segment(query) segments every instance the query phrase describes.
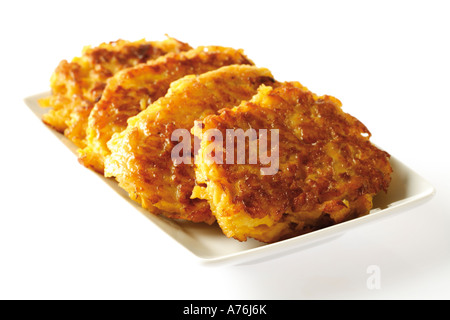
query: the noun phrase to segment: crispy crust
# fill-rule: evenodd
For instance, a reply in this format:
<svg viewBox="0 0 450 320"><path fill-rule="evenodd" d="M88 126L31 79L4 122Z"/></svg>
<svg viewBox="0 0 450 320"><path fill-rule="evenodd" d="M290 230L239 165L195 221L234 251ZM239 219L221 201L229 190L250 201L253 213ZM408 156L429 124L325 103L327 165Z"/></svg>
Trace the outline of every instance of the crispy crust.
<svg viewBox="0 0 450 320"><path fill-rule="evenodd" d="M129 193L130 197L152 212L156 209L163 211L165 216L172 218L188 220L198 222L214 223L215 219L211 214L210 207L206 201L190 197L195 184L195 177L193 164L183 164L175 165L171 158L171 152L176 143L171 140L171 136L175 129L183 129L190 130L196 120L215 113L220 109L237 105L243 100L248 100L254 95L261 84L269 85L275 83L271 74L267 69L244 65L231 65L197 76L187 76L172 83L167 95L154 103L138 115L129 119L127 129L113 136L108 145L112 154L105 159L105 175L109 177L116 177L121 187Z"/></svg>
<svg viewBox="0 0 450 320"><path fill-rule="evenodd" d="M43 118L43 122L64 134L80 148L80 162L87 167L116 179L129 196L151 212L171 218L211 224L217 220L225 235L243 242L250 238L270 243L319 229L367 214L372 207L372 197L389 187L392 169L389 163L389 154L375 147L370 141L370 133L360 121L342 111L340 101L330 96L318 97L297 82L278 83L267 69L258 68L239 50L220 47L200 47L194 50L188 45L170 37L164 41L119 41L102 44L95 48L86 47L81 56L59 64L51 78L52 96L40 100L41 106L52 108ZM191 164L174 164L170 154L176 144L171 138L175 129L184 129L200 135L211 129L218 129L225 138L227 129L279 129L279 169L274 175L261 175L262 163L233 165L213 163L207 156L207 150L219 143L203 140L197 163L194 167L194 154L190 153ZM203 125L193 127L195 120L201 120ZM226 158L227 149L222 149ZM195 138L190 134L192 144ZM238 153L235 148L233 158Z"/></svg>
<svg viewBox="0 0 450 320"><path fill-rule="evenodd" d="M104 158L110 153L107 144L113 134L123 131L127 126L127 120L144 110L155 101L166 94L171 82L190 74L201 74L225 66L235 64L243 64L254 65L243 53L242 50L215 46L199 47L189 51L177 53L171 53L150 62L120 71L109 80L100 100L91 111L87 130L86 147L80 151L80 163L100 173L104 172Z"/></svg>
<svg viewBox="0 0 450 320"><path fill-rule="evenodd" d="M223 110L219 115L210 115L203 120L203 133L209 129L219 129L225 137L226 129L243 128L266 129L275 128L279 130L279 171L273 175L261 175L261 163L240 165L218 164L208 160L205 150L215 143L203 140L201 145L200 160L196 167L197 185L192 197L208 200L214 215L226 235L244 242L249 237L265 242L272 242L298 235L367 214L372 206L372 197L380 191L388 188L392 171L387 153L378 149L369 141L370 133L361 122L341 110L341 103L335 98L328 96L318 97L296 82L290 82L274 88L262 86L256 96L249 102L244 102L236 108Z"/></svg>
<svg viewBox="0 0 450 320"><path fill-rule="evenodd" d="M87 47L83 50L82 56L75 58L70 62L63 60L56 69L51 78L52 95L40 101L41 106L53 108L43 117L44 123L64 134L78 146L83 148L89 114L94 105L101 97L107 80L119 71L156 58L171 52L185 51L192 49L189 45L172 38L161 41L150 41L143 40L132 42L121 40L102 44L95 48Z"/></svg>

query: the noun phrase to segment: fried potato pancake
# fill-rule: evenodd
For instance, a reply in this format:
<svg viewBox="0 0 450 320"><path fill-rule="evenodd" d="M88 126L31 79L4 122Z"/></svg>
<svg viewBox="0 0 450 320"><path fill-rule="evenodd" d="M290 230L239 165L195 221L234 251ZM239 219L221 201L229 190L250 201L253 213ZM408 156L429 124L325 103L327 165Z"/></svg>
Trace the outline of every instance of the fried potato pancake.
<svg viewBox="0 0 450 320"><path fill-rule="evenodd" d="M172 133L177 129L186 129L190 137L190 130L196 120L215 113L220 109L237 105L243 100L248 100L257 92L257 88L262 84L273 85L275 80L269 70L247 65L231 65L199 75L190 75L182 78L172 83L166 96L159 99L145 110L128 120L128 127L123 131L114 135L108 143L111 154L105 159L105 177L115 177L121 187L128 192L129 196L151 212L164 215L170 218L187 220L197 222L213 223L215 219L212 215L207 201L199 199L191 199L192 191L195 185L195 176L193 160L191 164L182 163L177 164L172 161L171 153L177 142L172 141Z"/></svg>
<svg viewBox="0 0 450 320"><path fill-rule="evenodd" d="M171 52L180 52L192 49L189 45L172 38L161 41L150 41L143 40L132 42L121 40L114 42L104 43L95 48L85 47L80 58L76 57L70 62L63 60L55 70L50 81L52 92L50 97L40 100L41 106L53 108L43 117L44 123L63 133L79 147L84 147L84 142L89 115L95 103L101 98L107 79L119 71L156 58Z"/></svg>
<svg viewBox="0 0 450 320"><path fill-rule="evenodd" d="M269 243L302 234L367 214L372 207L372 197L382 190L387 190L392 170L389 161L390 155L374 146L370 141L370 132L360 121L342 111L340 101L330 96L317 96L297 82L286 82L276 88L262 86L250 101L245 101L235 108L222 110L220 114L204 117L203 128L195 132L203 134L210 129L218 129L225 137L227 129L278 129L279 134L278 153L279 164L278 171L272 175L262 175L260 169L267 166L259 162L252 164L222 164L214 162L206 151L221 147L218 141L202 140L196 170L197 185L191 197L208 200L213 214L225 235L245 242L248 237ZM229 151L236 152L236 146L231 149L223 149L224 159ZM270 134L267 142L271 145Z"/></svg>
<svg viewBox="0 0 450 320"><path fill-rule="evenodd" d="M171 82L189 74L201 74L224 66L236 64L243 64L254 65L244 54L242 50L215 46L208 47L199 47L189 51L177 53L171 53L145 64L141 64L135 67L122 70L109 79L101 99L92 110L89 118L86 141L87 147L80 151L80 162L86 166L100 173L104 172L104 157L110 154L107 144L113 134L123 131L127 126L127 120L144 110L155 101L166 94Z"/></svg>

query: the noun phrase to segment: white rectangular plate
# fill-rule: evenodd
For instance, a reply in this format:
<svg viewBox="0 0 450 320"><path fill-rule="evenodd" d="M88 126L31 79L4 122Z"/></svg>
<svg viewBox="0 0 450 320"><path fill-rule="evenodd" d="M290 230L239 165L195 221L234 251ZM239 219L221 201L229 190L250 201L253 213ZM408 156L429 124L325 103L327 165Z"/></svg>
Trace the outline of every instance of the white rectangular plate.
<svg viewBox="0 0 450 320"><path fill-rule="evenodd" d="M265 244L251 239L246 242L241 242L225 237L217 224L213 226L188 222L171 220L150 214L129 198L125 191L120 188L115 181L98 175L109 186L139 211L171 237L188 250L202 263L209 264L235 264L258 260L263 260L290 253L331 239L357 227L415 206L421 204L432 197L435 191L433 187L420 176L395 158L391 156L391 164L393 168L392 182L387 193L382 192L374 198L374 206L369 215L286 240L271 244ZM46 111L38 105L38 99L49 95L48 92L25 98L25 103L40 120ZM48 129L76 155L77 147L64 136L52 130ZM43 123L43 128L47 127Z"/></svg>

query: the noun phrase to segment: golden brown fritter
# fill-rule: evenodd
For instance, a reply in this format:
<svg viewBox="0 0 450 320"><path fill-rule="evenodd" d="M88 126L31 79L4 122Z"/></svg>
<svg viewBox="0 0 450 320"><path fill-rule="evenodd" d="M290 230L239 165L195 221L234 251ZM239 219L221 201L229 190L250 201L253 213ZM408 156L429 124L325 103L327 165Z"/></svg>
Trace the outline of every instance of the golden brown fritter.
<svg viewBox="0 0 450 320"><path fill-rule="evenodd" d="M90 114L86 140L87 147L80 151L80 162L100 173L104 171L104 157L110 154L107 144L114 133L120 132L127 128L127 119L136 115L158 99L166 94L171 82L189 74L199 74L232 64L254 64L243 54L242 50L215 46L201 47L185 52L172 53L138 66L120 71L109 80L100 100L95 106Z"/></svg>
<svg viewBox="0 0 450 320"><path fill-rule="evenodd" d="M72 62L62 61L56 69L51 78L52 96L40 101L41 106L53 108L43 118L44 123L63 133L79 147L83 147L89 115L95 103L101 98L107 79L119 71L156 58L171 52L178 52L190 50L190 46L175 39L169 38L163 41L150 41L143 40L132 42L121 40L114 42L104 43L95 48L87 47L83 50L82 56L74 58Z"/></svg>
<svg viewBox="0 0 450 320"><path fill-rule="evenodd" d="M157 214L162 213L169 218L184 219L196 222L214 223L214 219L212 215L207 201L198 199L191 199L192 190L195 185L195 176L193 164L174 164L171 155L173 147L179 143L172 140L172 133L177 129L186 129L191 138L190 130L196 120L215 113L220 109L237 105L243 100L248 100L257 92L257 88L262 84L271 85L274 81L271 73L266 69L245 65L231 65L198 76L192 75L183 78L172 83L166 96L159 99L138 115L129 119L127 129L113 136L108 145L112 154L105 159L105 176L110 177L116 177L121 187L127 191L132 199L138 202L144 207Z"/></svg>
<svg viewBox="0 0 450 320"><path fill-rule="evenodd" d="M219 129L225 138L227 129L279 129L279 170L273 175L262 175L260 169L269 165L262 165L259 158L256 164L220 164L211 161L209 150L220 149L222 142L202 140L200 155L196 167L197 186L192 197L208 200L212 211L224 233L243 242L249 237L265 242L272 242L298 235L367 214L372 207L372 197L380 191L388 188L392 171L387 153L378 149L369 141L370 133L360 121L342 111L340 101L330 96L318 97L296 82L287 82L276 88L262 86L252 99L232 109L225 109L218 115L210 115L203 120L203 129L195 132L203 134L210 129ZM236 143L232 149L223 148L223 160L228 152L236 151ZM268 133L268 146L277 146L271 140Z"/></svg>

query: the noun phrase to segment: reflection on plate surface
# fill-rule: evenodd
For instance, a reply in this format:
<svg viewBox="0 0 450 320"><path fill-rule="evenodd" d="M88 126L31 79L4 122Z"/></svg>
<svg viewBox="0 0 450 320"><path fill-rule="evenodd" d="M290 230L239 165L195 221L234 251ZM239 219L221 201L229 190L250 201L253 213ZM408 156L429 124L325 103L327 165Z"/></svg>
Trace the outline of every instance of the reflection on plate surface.
<svg viewBox="0 0 450 320"><path fill-rule="evenodd" d="M332 239L358 226L405 210L421 204L432 197L435 191L429 183L394 157L391 157L391 164L393 171L391 184L387 193L381 192L374 198L373 207L370 214L356 219L293 238L270 244L265 244L250 238L247 242L240 242L234 239L230 239L225 236L217 225L211 226L204 224L196 224L191 222L170 220L163 217L152 215L129 198L125 191L119 187L115 180L105 178L93 172L115 191L162 230L197 257L200 262L210 264L235 264L272 258L315 245ZM37 100L48 95L48 92L25 98L25 103L40 120L46 110L40 107ZM47 128L51 132L69 149L76 155L77 147L63 135Z"/></svg>

